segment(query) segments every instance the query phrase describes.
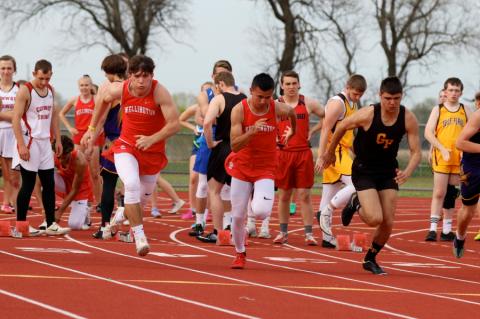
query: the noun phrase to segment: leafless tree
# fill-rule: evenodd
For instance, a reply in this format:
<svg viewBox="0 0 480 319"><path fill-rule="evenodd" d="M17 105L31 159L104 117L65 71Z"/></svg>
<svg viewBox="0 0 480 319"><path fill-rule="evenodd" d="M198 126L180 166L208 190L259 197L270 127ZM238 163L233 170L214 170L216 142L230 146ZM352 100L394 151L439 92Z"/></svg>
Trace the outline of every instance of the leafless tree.
<svg viewBox="0 0 480 319"><path fill-rule="evenodd" d="M50 14L63 15L62 30L82 42L72 50L100 45L105 47L112 52L123 51L130 56L146 53L149 47L155 44L161 34L165 34L173 38L175 31L186 25L186 20L181 16L187 1L165 0L42 0L38 1L22 0L2 0L0 4L0 11L5 20L9 22L14 30L19 30L21 26L36 18L46 17Z"/></svg>
<svg viewBox="0 0 480 319"><path fill-rule="evenodd" d="M375 11L375 16L380 34L380 43L387 61L387 72L389 76L397 75L407 87L408 75L411 66L417 64L428 67L434 57L442 57L447 52L458 51L474 46L478 43L478 28L477 17L473 16L476 5L475 1L444 0L372 0Z"/></svg>

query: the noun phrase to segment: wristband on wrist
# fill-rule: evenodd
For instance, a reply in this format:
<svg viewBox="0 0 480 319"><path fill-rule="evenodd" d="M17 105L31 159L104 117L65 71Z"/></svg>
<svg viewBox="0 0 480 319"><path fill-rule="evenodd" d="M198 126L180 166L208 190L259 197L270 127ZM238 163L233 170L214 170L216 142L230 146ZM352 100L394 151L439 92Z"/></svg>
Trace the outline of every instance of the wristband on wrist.
<svg viewBox="0 0 480 319"><path fill-rule="evenodd" d="M94 131L97 129L93 126L89 125L88 128L88 130L93 131Z"/></svg>

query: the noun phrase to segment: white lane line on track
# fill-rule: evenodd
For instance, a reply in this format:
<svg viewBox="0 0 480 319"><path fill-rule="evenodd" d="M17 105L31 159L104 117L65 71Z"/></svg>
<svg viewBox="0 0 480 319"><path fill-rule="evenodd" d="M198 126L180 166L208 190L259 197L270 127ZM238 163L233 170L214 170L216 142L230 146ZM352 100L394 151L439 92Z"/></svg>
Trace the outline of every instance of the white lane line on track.
<svg viewBox="0 0 480 319"><path fill-rule="evenodd" d="M432 260L444 262L446 263L458 265L473 268L480 269L480 266L476 265L457 262L446 260L428 256L413 253L405 251L392 247L389 243L384 246L393 251L395 251L409 256L413 256L427 259ZM402 232L394 234L391 235L390 238L408 234L425 231L429 229L424 228L426 229L421 229Z"/></svg>
<svg viewBox="0 0 480 319"><path fill-rule="evenodd" d="M392 312L377 309L350 303L308 294L296 291L267 285L259 283L216 274L176 265L138 257L108 250L85 243L75 239L67 235L66 237L73 242L88 247L112 254L130 258L142 261L161 265L205 275L249 285L269 289L286 293L315 299L329 302L340 305L374 312L388 315L400 318L412 319L413 317ZM178 243L182 243L174 238L178 232L191 229L189 228L184 228L173 232L169 235L171 239ZM232 256L230 255L219 253L187 244L183 245L198 248L210 252L231 258ZM264 263L264 264L292 270L297 270L289 267L278 266L273 264Z"/></svg>
<svg viewBox="0 0 480 319"><path fill-rule="evenodd" d="M421 272L399 268L394 267L390 266L385 266L382 268L394 270L401 272L411 273L435 278L455 281L472 284L479 285L480 282L444 276ZM345 258L322 253L310 250L305 249L287 244L282 245L295 250L306 252L310 254L313 254L331 258L348 262L353 263L361 264L361 262L357 260L353 260ZM303 231L303 227L299 229L288 231L291 232ZM398 251L392 250L394 252L398 253L403 254L402 251ZM456 264L461 265L465 265L460 263L450 262ZM443 261L445 260L439 259L434 259L437 261ZM418 255L422 257L424 256Z"/></svg>
<svg viewBox="0 0 480 319"><path fill-rule="evenodd" d="M396 290L431 297L450 300L480 306L480 303L453 297L442 296L442 295L430 293L393 286L369 282L341 276L295 268L282 265L274 264L256 260L248 259L249 262L280 268L322 276L358 283ZM183 231L178 230L170 234L170 238L174 241L181 244L200 250L228 257L232 257L233 256L210 250L205 248L192 245L182 242L175 237L178 232ZM358 261L354 261L342 258L314 252L289 245L283 245L295 250L299 250L329 257L336 259L339 259L355 263L359 263ZM400 269L394 269L396 270L413 273L417 273L417 272ZM418 272L417 274L428 275L423 273ZM190 228L185 228L183 230L187 230ZM304 230L302 229L295 230L295 231ZM439 278L443 278L442 276L438 276ZM388 268L393 269L393 266ZM457 281L463 281L462 279ZM476 282L471 282L476 284Z"/></svg>
<svg viewBox="0 0 480 319"><path fill-rule="evenodd" d="M32 304L51 311L62 315L70 318L79 319L86 319L86 318L68 311L49 305L17 294L0 289L0 294L3 294L10 297Z"/></svg>
<svg viewBox="0 0 480 319"><path fill-rule="evenodd" d="M183 302L191 304L212 310L214 310L234 316L251 319L260 319L257 317L248 315L233 311L223 308L215 306L202 303L168 294L164 293L154 290L122 282L108 278L84 272L70 268L58 265L27 257L15 254L0 250L0 254L1 253L14 257L30 261L36 263L74 273L99 280L138 290L174 300Z"/></svg>

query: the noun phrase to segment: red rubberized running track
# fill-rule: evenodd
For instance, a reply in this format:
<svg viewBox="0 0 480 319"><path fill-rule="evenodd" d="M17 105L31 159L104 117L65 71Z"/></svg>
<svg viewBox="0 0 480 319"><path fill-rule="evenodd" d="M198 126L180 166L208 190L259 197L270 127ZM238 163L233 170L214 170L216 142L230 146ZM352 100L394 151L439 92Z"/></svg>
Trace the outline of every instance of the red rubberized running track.
<svg viewBox="0 0 480 319"><path fill-rule="evenodd" d="M73 232L64 238L44 237L16 239L8 237L0 237L0 318L125 318L336 318L450 318L475 317L480 310L480 242L473 242L473 234L479 227L479 220L475 219L469 230L464 258L460 259L453 258L451 242L424 243L429 221L429 199L400 198L393 234L388 244L380 254L377 261L388 271L388 276L376 276L362 270L361 263L364 253L331 250L319 247L305 247L302 221L298 214L292 217L289 228L289 243L282 246L272 245L272 239L249 239L247 266L244 270L233 270L229 268L235 248L202 243L187 235L193 220L184 221L177 215L165 215L160 219L151 218L147 210L145 217L145 229L151 245L151 252L146 258L136 257L134 244L92 239L93 230ZM355 216L350 227L340 227L339 212L334 215L334 232L338 234L369 233L373 232ZM36 226L43 220L36 208L28 217L32 225ZM271 222L271 236L277 235L278 221L275 207ZM161 196L159 203L165 209L170 206L170 201ZM0 214L0 220L14 220L14 215ZM100 220L99 213L93 215L95 230ZM313 231L318 240L321 233L316 225ZM318 197L313 206L318 207Z"/></svg>

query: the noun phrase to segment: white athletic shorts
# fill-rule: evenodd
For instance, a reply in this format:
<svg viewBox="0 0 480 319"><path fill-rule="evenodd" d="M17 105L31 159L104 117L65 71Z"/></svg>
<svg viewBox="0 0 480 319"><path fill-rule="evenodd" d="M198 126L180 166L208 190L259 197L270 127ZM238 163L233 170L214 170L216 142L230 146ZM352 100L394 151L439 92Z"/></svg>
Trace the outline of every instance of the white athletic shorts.
<svg viewBox="0 0 480 319"><path fill-rule="evenodd" d="M16 140L14 144L14 149L12 163L12 169L20 170L20 164L24 169L29 171L38 172L38 170L45 170L54 168L54 153L51 146L50 139L36 139L34 138L30 147L30 156L29 161L25 161L20 158L18 152ZM26 145L28 145L29 138L24 135L24 140Z"/></svg>
<svg viewBox="0 0 480 319"><path fill-rule="evenodd" d="M13 156L14 151L15 147L15 139L13 131L14 130L10 127L11 128L0 128L0 156L4 158L12 158Z"/></svg>

